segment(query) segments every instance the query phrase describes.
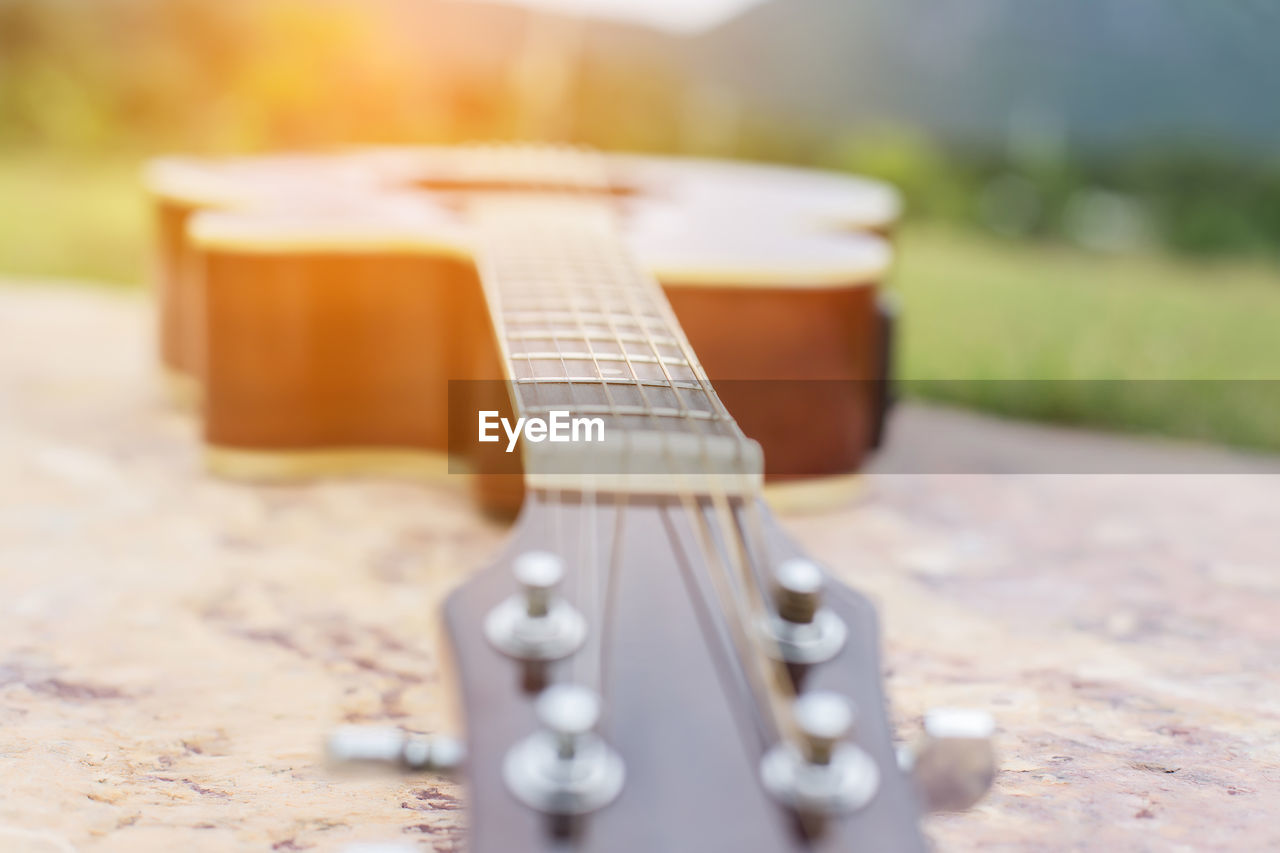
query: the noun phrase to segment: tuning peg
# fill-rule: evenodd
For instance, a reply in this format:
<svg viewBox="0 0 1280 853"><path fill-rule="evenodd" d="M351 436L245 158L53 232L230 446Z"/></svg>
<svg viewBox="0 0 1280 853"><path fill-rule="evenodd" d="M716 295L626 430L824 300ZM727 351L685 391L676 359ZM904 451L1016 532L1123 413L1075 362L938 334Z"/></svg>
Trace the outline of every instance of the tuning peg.
<svg viewBox="0 0 1280 853"><path fill-rule="evenodd" d="M547 661L565 657L581 646L586 634L585 620L577 610L556 594L564 575L564 563L557 555L541 551L531 551L518 555L513 564L513 574L522 591L506 599L489 612L485 622L486 636L499 650L512 657L528 661Z"/></svg>
<svg viewBox="0 0 1280 853"><path fill-rule="evenodd" d="M564 572L563 560L548 552L533 551L522 554L513 562L513 574L524 594L526 614L530 617L544 617L548 613L554 591L563 580Z"/></svg>
<svg viewBox="0 0 1280 853"><path fill-rule="evenodd" d="M593 731L600 715L600 700L594 692L577 685L555 685L544 690L535 703L535 712L543 729L518 743L509 751L504 764L504 780L514 795L531 807L551 815L578 815L599 809L613 800L621 791L625 774L621 758Z"/></svg>
<svg viewBox="0 0 1280 853"><path fill-rule="evenodd" d="M827 691L812 691L794 701L792 715L798 743L783 741L766 754L761 766L762 781L773 796L805 815L827 815L851 812L863 807L878 791L880 775L875 763L865 751L849 741L857 715L852 704L841 695Z"/></svg>
<svg viewBox="0 0 1280 853"><path fill-rule="evenodd" d="M831 659L843 648L847 633L846 627L836 614L822 606L822 593L825 579L822 569L812 561L802 558L793 558L783 562L775 569L773 591L775 613L766 617L763 628L768 640L767 648L776 659L793 664L815 664Z"/></svg>
<svg viewBox="0 0 1280 853"><path fill-rule="evenodd" d="M465 756L465 748L459 739L445 735L424 736L408 734L395 727L373 726L342 726L329 737L328 752L330 760L338 764L366 764L395 765L404 770L424 772L451 772L460 766Z"/></svg>
<svg viewBox="0 0 1280 853"><path fill-rule="evenodd" d="M823 573L819 566L807 559L793 558L781 563L775 571L775 602L780 616L790 622L800 624L812 622L820 604L823 584Z"/></svg>
<svg viewBox="0 0 1280 853"><path fill-rule="evenodd" d="M911 773L915 785L929 811L957 811L969 808L981 799L994 782L996 763L993 742L994 720L988 712L974 709L941 708L931 710L925 715L924 734L919 742L903 756L904 769Z"/></svg>
<svg viewBox="0 0 1280 853"><path fill-rule="evenodd" d="M856 714L851 704L839 695L828 691L815 691L796 700L793 707L793 717L805 757L813 764L825 765L830 763L837 747L852 734Z"/></svg>
<svg viewBox="0 0 1280 853"><path fill-rule="evenodd" d="M600 703L596 694L585 688L570 685L554 686L543 692L536 703L536 712L540 723L556 737L560 758L571 759L577 755L584 738L592 732L599 720L600 714Z"/></svg>

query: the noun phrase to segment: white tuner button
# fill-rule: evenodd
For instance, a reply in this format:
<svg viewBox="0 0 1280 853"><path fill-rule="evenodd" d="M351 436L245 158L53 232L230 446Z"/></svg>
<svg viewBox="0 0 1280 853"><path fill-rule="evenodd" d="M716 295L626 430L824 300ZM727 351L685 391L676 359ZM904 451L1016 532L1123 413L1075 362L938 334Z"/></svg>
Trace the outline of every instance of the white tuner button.
<svg viewBox="0 0 1280 853"><path fill-rule="evenodd" d="M532 551L521 554L513 563L513 574L524 592L527 616L540 617L547 615L555 588L560 584L564 576L564 565L560 558L548 552Z"/></svg>
<svg viewBox="0 0 1280 853"><path fill-rule="evenodd" d="M826 691L813 691L796 700L793 707L793 718L808 760L816 764L829 764L836 747L852 734L855 718L855 714L852 705L839 695Z"/></svg>
<svg viewBox="0 0 1280 853"><path fill-rule="evenodd" d="M556 555L542 551L530 551L519 555L513 562L512 571L521 591L499 603L486 617L485 632L490 642L502 652L514 658L529 661L548 661L565 657L577 650L585 639L586 625L582 615L571 605L556 593L565 573L563 561Z"/></svg>
<svg viewBox="0 0 1280 853"><path fill-rule="evenodd" d="M505 782L514 795L528 806L551 815L578 815L596 810L613 801L621 791L625 774L621 758L593 731L600 717L600 700L594 692L577 685L555 685L544 690L536 701L535 712L543 729L519 742L508 752L503 769Z"/></svg>
<svg viewBox="0 0 1280 853"><path fill-rule="evenodd" d="M459 768L465 756L465 749L458 739L445 735L428 736L409 734L395 727L375 726L342 726L329 737L328 748L329 759L336 764L375 764L397 766L404 770L432 772L449 772Z"/></svg>
<svg viewBox="0 0 1280 853"><path fill-rule="evenodd" d="M997 769L993 742L994 718L983 710L956 708L931 709L925 716L923 737L907 754L907 768L929 811L957 811L966 809L978 802L992 785Z"/></svg>
<svg viewBox="0 0 1280 853"><path fill-rule="evenodd" d="M805 816L826 816L856 811L868 803L879 789L880 773L872 758L862 749L849 741L856 718L855 708L842 696L828 691L813 691L796 700L791 709L798 743L783 741L766 753L761 765L761 776L766 789L777 799Z"/></svg>
<svg viewBox="0 0 1280 853"><path fill-rule="evenodd" d="M558 739L562 756L571 758L575 754L579 740L594 729L600 715L600 703L596 695L588 689L572 686L551 686L538 697L535 709L540 723Z"/></svg>

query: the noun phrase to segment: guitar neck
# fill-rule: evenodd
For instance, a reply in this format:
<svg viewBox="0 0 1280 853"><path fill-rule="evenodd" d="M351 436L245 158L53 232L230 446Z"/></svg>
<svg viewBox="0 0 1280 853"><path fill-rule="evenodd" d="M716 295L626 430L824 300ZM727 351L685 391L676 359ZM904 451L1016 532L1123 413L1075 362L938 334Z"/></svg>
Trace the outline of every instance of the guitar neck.
<svg viewBox="0 0 1280 853"><path fill-rule="evenodd" d="M606 202L588 197L495 196L476 200L469 210L478 235L477 262L517 416L581 424L582 430L565 429L571 439L523 444L526 480L531 488L584 489L644 493L704 493L755 494L762 478L763 462L759 447L743 434L712 388L656 280L632 259Z"/></svg>

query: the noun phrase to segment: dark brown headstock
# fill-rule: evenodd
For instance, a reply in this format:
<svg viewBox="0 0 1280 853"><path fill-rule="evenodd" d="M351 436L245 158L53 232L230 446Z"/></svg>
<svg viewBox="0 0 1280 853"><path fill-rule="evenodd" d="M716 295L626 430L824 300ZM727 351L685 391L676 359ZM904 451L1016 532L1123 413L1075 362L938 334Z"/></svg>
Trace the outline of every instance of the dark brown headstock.
<svg viewBox="0 0 1280 853"><path fill-rule="evenodd" d="M760 769L764 755L781 736L754 695L714 583L696 512L708 519L721 553L735 536L708 501L683 502L675 498L557 497L533 491L503 556L452 595L445 608L466 712L472 853L568 850L647 853L654 851L912 851L925 849L917 824L920 808L916 792L898 766L884 709L875 613L864 597L827 580L823 604L847 626L847 639L835 657L818 665L790 668L800 691L829 690L846 696L858 709L853 741L874 762L880 779L874 797L857 811L819 820L803 819L764 789ZM534 702L542 686L565 683L586 685L602 697L602 715L595 731L623 761L626 776L619 795L607 805L575 818L549 816L519 800L503 777L510 750L540 729ZM486 620L499 604L520 591L511 568L518 555L533 551L556 553L564 560L563 598L586 618L586 642L574 655L543 665L524 664L499 650L486 635ZM767 567L799 554L761 506L731 505L732 526L748 530L749 554L756 578L767 585Z"/></svg>

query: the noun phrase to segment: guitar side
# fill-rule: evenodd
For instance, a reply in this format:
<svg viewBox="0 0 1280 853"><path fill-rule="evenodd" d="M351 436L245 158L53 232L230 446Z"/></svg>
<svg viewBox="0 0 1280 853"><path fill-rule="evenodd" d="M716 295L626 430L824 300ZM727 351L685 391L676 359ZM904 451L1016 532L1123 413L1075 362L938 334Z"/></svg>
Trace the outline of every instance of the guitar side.
<svg viewBox="0 0 1280 853"><path fill-rule="evenodd" d="M362 243L339 246L302 228L284 239L246 212L237 234L192 239L192 222L237 216L224 201L159 196L161 341L164 365L190 399L197 399L211 469L233 477L272 480L340 473L389 472L439 479L448 469L448 438L472 427L448 421L448 380L500 380L502 376L468 249L446 236L434 242L368 234ZM883 382L887 369L878 299L888 256L866 235L828 235L823 240L868 240L870 263L814 269L802 243L763 269L738 261L732 240L690 250L687 235L659 235L649 238L659 280L713 381L746 433L764 446L770 482L828 477L856 472L874 445L884 413ZM508 515L518 504L520 492L491 478L478 489L489 508Z"/></svg>

